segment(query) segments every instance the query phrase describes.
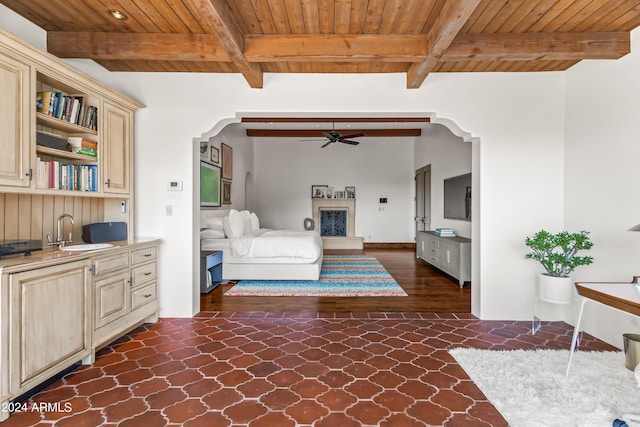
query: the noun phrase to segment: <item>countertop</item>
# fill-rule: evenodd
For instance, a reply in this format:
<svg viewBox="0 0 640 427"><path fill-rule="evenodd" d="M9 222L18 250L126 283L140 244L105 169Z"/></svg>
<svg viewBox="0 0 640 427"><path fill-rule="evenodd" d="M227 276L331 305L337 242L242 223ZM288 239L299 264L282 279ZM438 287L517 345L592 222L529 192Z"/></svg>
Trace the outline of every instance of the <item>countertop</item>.
<svg viewBox="0 0 640 427"><path fill-rule="evenodd" d="M161 240L153 238L136 239L132 242L125 241L111 242L114 246L108 248L84 251L66 251L55 248L48 247L41 250L31 252L31 256L25 256L21 254L12 255L0 260L0 273L8 273L47 266L59 262L69 262L77 260L86 259L98 255L104 254L125 248L130 249L134 247L151 243L157 243Z"/></svg>

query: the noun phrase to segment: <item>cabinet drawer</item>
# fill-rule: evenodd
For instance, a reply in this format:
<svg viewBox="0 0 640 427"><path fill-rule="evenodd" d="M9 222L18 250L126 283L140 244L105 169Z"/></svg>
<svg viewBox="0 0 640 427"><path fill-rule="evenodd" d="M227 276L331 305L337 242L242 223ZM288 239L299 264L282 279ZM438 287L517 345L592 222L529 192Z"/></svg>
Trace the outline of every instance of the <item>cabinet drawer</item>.
<svg viewBox="0 0 640 427"><path fill-rule="evenodd" d="M136 287L145 283L152 280L156 280L156 268L157 270L156 262L152 262L132 269L132 287Z"/></svg>
<svg viewBox="0 0 640 427"><path fill-rule="evenodd" d="M428 244L430 248L434 248L435 249L439 248L440 244L440 241L437 239L433 239L433 238L428 240Z"/></svg>
<svg viewBox="0 0 640 427"><path fill-rule="evenodd" d="M114 271L129 267L129 252L122 252L118 254L100 257L96 257L94 260L95 272L94 271L95 276L99 276L107 274Z"/></svg>
<svg viewBox="0 0 640 427"><path fill-rule="evenodd" d="M157 246L151 246L147 247L141 249L135 250L131 252L131 264L134 265L145 262L157 259Z"/></svg>
<svg viewBox="0 0 640 427"><path fill-rule="evenodd" d="M132 292L132 309L134 310L155 300L156 298L156 283L154 282L139 289Z"/></svg>

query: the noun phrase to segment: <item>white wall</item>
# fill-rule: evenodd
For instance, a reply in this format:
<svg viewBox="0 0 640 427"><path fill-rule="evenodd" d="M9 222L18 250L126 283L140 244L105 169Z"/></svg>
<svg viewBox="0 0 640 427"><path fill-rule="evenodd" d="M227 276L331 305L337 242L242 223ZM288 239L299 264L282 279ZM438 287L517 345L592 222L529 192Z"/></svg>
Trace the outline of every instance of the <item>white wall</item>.
<svg viewBox="0 0 640 427"><path fill-rule="evenodd" d="M301 142L295 138L260 138L255 140L256 210L260 214L261 224L269 228L302 229L304 219L311 216L311 185L329 185L338 191L347 186L356 186L356 224L355 234L370 242L413 242L413 171L413 138L360 138L358 146L336 143L321 149L322 142ZM386 206L378 203L381 196L388 199Z"/></svg>
<svg viewBox="0 0 640 427"><path fill-rule="evenodd" d="M227 74L131 73L108 73L92 61L70 61L75 66L146 104L136 116L136 230L141 235L155 235L163 239L159 263L160 316L192 316L197 286L193 282L197 246L193 223L195 217L193 201L183 200L194 191L195 136L205 133L221 120L234 117L236 112L277 113L301 112L314 113L405 113L428 114L453 121L470 137L481 138L473 150L474 180L474 247L475 261L473 284L474 314L487 319L529 319L538 267L524 257L524 237L541 227L558 228L562 226L564 189L557 184L563 182L564 94L564 73L558 73L432 73L419 89L407 90L405 74L379 74L363 75L265 74L264 89L251 89L240 75ZM184 190L179 206L166 189L169 179L184 180ZM19 27L20 36L27 39L42 31L27 23ZM165 216L165 207L170 201L175 204L173 217ZM0 5L0 15L15 14ZM326 95L340 93L340 102Z"/></svg>
<svg viewBox="0 0 640 427"><path fill-rule="evenodd" d="M640 58L637 53L640 31L632 32L632 53L617 61L593 61L577 65L567 73L567 97L565 163L566 172L565 187L565 225L569 230L591 230L593 265L576 268L572 276L575 281L607 281L630 282L634 275L640 275L640 233L626 231L640 222L640 175L638 165L640 157L640 144L638 140L638 115L640 111ZM621 347L623 332L640 333L637 318L594 304L587 305L584 322L589 331ZM593 82L605 82L598 85Z"/></svg>
<svg viewBox="0 0 640 427"><path fill-rule="evenodd" d="M453 229L458 236L471 238L471 222L467 221L447 219L444 218L444 179L471 172L472 158L472 150L471 143L463 141L460 137L456 136L445 126L438 124L434 124L426 127L422 135L416 139L414 153L414 170L430 164L431 168L431 229L446 227Z"/></svg>

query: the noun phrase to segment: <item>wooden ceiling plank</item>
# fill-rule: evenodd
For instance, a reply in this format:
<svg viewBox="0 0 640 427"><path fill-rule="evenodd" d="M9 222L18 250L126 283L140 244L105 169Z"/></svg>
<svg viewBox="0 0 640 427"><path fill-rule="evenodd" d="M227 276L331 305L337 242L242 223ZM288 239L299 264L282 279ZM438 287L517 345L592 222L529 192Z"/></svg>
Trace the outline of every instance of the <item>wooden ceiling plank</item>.
<svg viewBox="0 0 640 427"><path fill-rule="evenodd" d="M574 0L558 0L553 6L548 9L546 13L542 16L538 22L530 28L529 32L548 32L552 26L556 25L558 17L561 15L566 8L571 6L574 2Z"/></svg>
<svg viewBox="0 0 640 427"><path fill-rule="evenodd" d="M475 60L479 61L524 60L540 60L544 59L563 60L596 59L617 59L630 52L630 40L629 33L623 32L616 33L546 33L502 34L462 34L457 37L442 56L441 61Z"/></svg>
<svg viewBox="0 0 640 427"><path fill-rule="evenodd" d="M276 34L277 32L275 24L272 16L271 11L268 0L252 0L251 3L252 3L261 28L263 34Z"/></svg>
<svg viewBox="0 0 640 427"><path fill-rule="evenodd" d="M349 28L348 32L352 34L361 34L364 32L365 22L367 16L368 0L351 0L351 6L349 22Z"/></svg>
<svg viewBox="0 0 640 427"><path fill-rule="evenodd" d="M629 29L631 26L631 29L636 28L629 24L630 23L638 22L638 16L640 13L640 5L637 4L625 13L612 20L609 27L624 29Z"/></svg>
<svg viewBox="0 0 640 427"><path fill-rule="evenodd" d="M529 16L535 13L535 11L539 6L539 2L535 2L530 0L526 0L521 3L518 8L511 11L512 13L505 19L496 32L505 33L510 33L515 32L514 30L525 21L526 21Z"/></svg>
<svg viewBox="0 0 640 427"><path fill-rule="evenodd" d="M562 32L564 28L570 24L571 20L575 18L577 15L579 20L579 15L582 9L588 5L588 0L575 0L572 4L567 7L559 14L557 16L552 23L549 24L542 32Z"/></svg>
<svg viewBox="0 0 640 427"><path fill-rule="evenodd" d="M201 34L205 33L205 29L201 26L199 21L196 18L193 13L195 10L187 0L166 0L168 6L182 22L185 27L185 31L194 34Z"/></svg>
<svg viewBox="0 0 640 427"><path fill-rule="evenodd" d="M334 13L335 18L335 22L334 26L336 34L346 34L350 32L351 3L351 0L335 0Z"/></svg>
<svg viewBox="0 0 640 427"><path fill-rule="evenodd" d="M379 30L379 34L391 34L395 33L399 34L401 32L396 30L397 25L398 21L404 12L403 9L403 0L387 0L382 14L382 18Z"/></svg>
<svg viewBox="0 0 640 427"><path fill-rule="evenodd" d="M421 63L412 64L407 72L407 88L418 88L422 83L434 65L435 65L454 39L460 29L464 24L481 0L456 0L447 2L445 7L441 12L438 19L428 34L429 54L426 60Z"/></svg>
<svg viewBox="0 0 640 427"><path fill-rule="evenodd" d="M385 35L384 36L360 34L346 34L344 35L279 35L245 36L244 41L244 54L248 61L253 62L301 61L316 60L341 62L368 61L372 60L404 62L411 61L422 61L427 55L427 37L423 36Z"/></svg>
<svg viewBox="0 0 640 427"><path fill-rule="evenodd" d="M558 0L543 0L538 2L534 10L530 13L519 23L511 31L517 33L525 32L529 32L531 27L541 19Z"/></svg>
<svg viewBox="0 0 640 427"><path fill-rule="evenodd" d="M507 2L507 0L483 0L474 11L474 12L470 17L461 30L461 33L483 33L493 18L504 6Z"/></svg>
<svg viewBox="0 0 640 427"><path fill-rule="evenodd" d="M133 14L124 8L127 7L116 0L104 0L93 7L95 18L103 22L101 26L95 26L88 23L81 28L69 27L65 27L64 31L98 31L121 32L125 33L130 32L149 32L149 26L140 22L141 15L136 7ZM127 19L123 20L118 20L112 17L110 11L117 11L125 12ZM143 20L148 18L144 15L142 15Z"/></svg>
<svg viewBox="0 0 640 427"><path fill-rule="evenodd" d="M220 42L227 51L232 61L247 81L252 88L261 88L263 85L263 74L259 64L249 63L243 53L244 45L243 36L224 0L194 0L194 4L198 7L199 12L210 26L207 30L217 35Z"/></svg>
<svg viewBox="0 0 640 427"><path fill-rule="evenodd" d="M323 132L329 132L333 129L312 129L314 130L304 129L297 130L291 129L247 129L246 133L248 137L290 137L294 138L307 137L324 137ZM345 134L351 134L362 133L367 137L400 137L421 136L421 129L353 129L336 129L335 131Z"/></svg>
<svg viewBox="0 0 640 427"><path fill-rule="evenodd" d="M262 34L261 28L252 5L247 0L227 0L227 4L242 34Z"/></svg>
<svg viewBox="0 0 640 427"><path fill-rule="evenodd" d="M438 0L415 0L413 11L405 31L409 34L422 34L425 26Z"/></svg>
<svg viewBox="0 0 640 427"><path fill-rule="evenodd" d="M302 6L300 0L285 0L287 14L290 27L290 32L293 34L305 34L305 25Z"/></svg>
<svg viewBox="0 0 640 427"><path fill-rule="evenodd" d="M315 0L302 0L302 10L304 22L305 30L305 34L319 34L320 32L319 12L318 7L318 2Z"/></svg>
<svg viewBox="0 0 640 427"><path fill-rule="evenodd" d="M286 5L283 0L269 0L269 9L271 13L271 17L274 24L276 34L291 34L292 32L291 27L288 16L287 9Z"/></svg>
<svg viewBox="0 0 640 427"><path fill-rule="evenodd" d="M320 34L333 34L335 31L335 0L318 0L318 11Z"/></svg>
<svg viewBox="0 0 640 427"><path fill-rule="evenodd" d="M215 35L203 34L178 34L118 33L91 33L47 32L47 38L48 52L62 58L85 58L97 60L154 60L197 61L230 61L230 56Z"/></svg>
<svg viewBox="0 0 640 427"><path fill-rule="evenodd" d="M535 5L537 1L531 0L512 0L506 2L500 9L491 19L487 26L484 28L483 32L485 33L508 32L502 29L506 22L512 17L514 13L519 13L521 8L529 4Z"/></svg>
<svg viewBox="0 0 640 427"><path fill-rule="evenodd" d="M614 28L608 24L612 21L606 18L612 14L619 15L614 12L623 6L626 0L610 0L612 1L603 2L599 5L600 7L590 19L586 20L582 23L576 26L573 31L600 31L623 30L628 30L630 29Z"/></svg>
<svg viewBox="0 0 640 427"><path fill-rule="evenodd" d="M382 17L382 13L384 9L385 4L385 0L369 0L368 4L367 15L364 26L363 32L366 34L378 34L381 23Z"/></svg>
<svg viewBox="0 0 640 427"><path fill-rule="evenodd" d="M241 122L246 123L325 123L329 122L342 123L352 123L356 122L365 123L426 123L430 122L430 117L426 116L414 117L407 116L395 117L316 117L279 117L271 116L263 117L245 116L241 118Z"/></svg>
<svg viewBox="0 0 640 427"><path fill-rule="evenodd" d="M53 30L54 31L60 31L63 29L60 25L59 21L53 15L48 12L48 8L51 2L41 6L31 2L26 2L23 0L2 0L1 3L21 16L47 31Z"/></svg>
<svg viewBox="0 0 640 427"><path fill-rule="evenodd" d="M181 2L169 4L164 0L156 0L152 2L144 2L149 14L153 14L153 21L162 23L161 32L180 33L187 33L192 32L182 19L176 12L183 7L183 3ZM195 33L200 33L203 31L199 28Z"/></svg>
<svg viewBox="0 0 640 427"><path fill-rule="evenodd" d="M147 13L148 5L141 2L136 2L132 0L118 0L117 2L121 6L119 10L125 13L127 19L121 22L128 26L128 20L132 19L139 23L144 28L144 32L155 33L161 32L163 25L159 25L153 18L157 17L157 15Z"/></svg>

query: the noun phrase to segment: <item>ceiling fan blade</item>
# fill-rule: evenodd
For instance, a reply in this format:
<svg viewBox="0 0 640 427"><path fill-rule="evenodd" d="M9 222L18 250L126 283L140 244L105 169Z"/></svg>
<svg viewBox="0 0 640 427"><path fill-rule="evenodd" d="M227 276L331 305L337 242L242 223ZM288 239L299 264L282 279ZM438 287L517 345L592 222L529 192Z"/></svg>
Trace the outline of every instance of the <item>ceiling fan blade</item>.
<svg viewBox="0 0 640 427"><path fill-rule="evenodd" d="M344 138L348 139L362 137L366 135L363 133L356 133L358 134L354 134L346 135L341 137L341 138L345 139Z"/></svg>
<svg viewBox="0 0 640 427"><path fill-rule="evenodd" d="M354 145L358 145L359 143L358 141L354 141L342 138L341 138L337 141L344 143Z"/></svg>
<svg viewBox="0 0 640 427"><path fill-rule="evenodd" d="M334 141L329 141L327 142L320 147L323 148L332 143Z"/></svg>
<svg viewBox="0 0 640 427"><path fill-rule="evenodd" d="M318 138L316 139L301 139L298 141L313 142L325 141L328 139L324 138Z"/></svg>

